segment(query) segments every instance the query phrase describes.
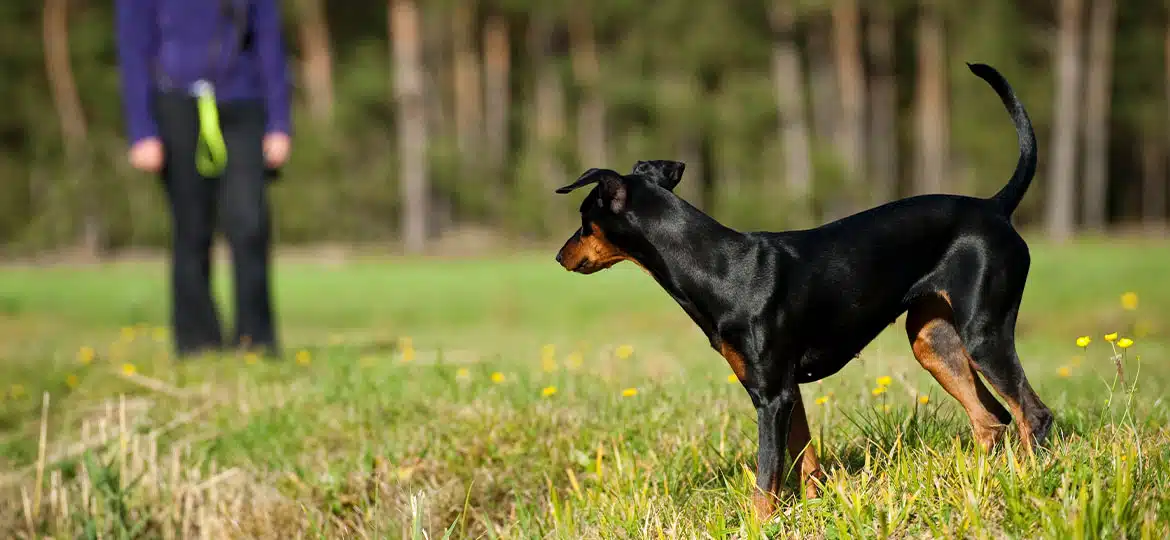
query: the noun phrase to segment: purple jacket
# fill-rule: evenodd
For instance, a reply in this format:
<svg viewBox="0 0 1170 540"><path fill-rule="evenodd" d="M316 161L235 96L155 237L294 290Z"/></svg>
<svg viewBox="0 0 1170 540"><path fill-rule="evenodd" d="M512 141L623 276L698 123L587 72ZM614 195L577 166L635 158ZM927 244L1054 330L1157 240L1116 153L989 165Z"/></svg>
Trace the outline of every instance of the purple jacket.
<svg viewBox="0 0 1170 540"><path fill-rule="evenodd" d="M260 98L265 104L267 115L267 132L290 133L290 85L282 39L279 0L116 0L116 32L127 135L131 143L157 135L157 127L152 116L151 97L155 90L187 90L195 80L203 78L213 83L218 101L228 101L244 98ZM228 2L247 12L245 29L235 22L244 17L232 17Z"/></svg>

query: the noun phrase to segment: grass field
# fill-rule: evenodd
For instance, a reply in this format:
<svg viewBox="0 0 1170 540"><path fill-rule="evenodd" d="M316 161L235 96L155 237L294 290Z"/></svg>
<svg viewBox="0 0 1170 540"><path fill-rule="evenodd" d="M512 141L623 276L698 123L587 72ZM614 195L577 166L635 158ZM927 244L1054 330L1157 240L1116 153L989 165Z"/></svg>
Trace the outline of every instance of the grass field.
<svg viewBox="0 0 1170 540"><path fill-rule="evenodd" d="M0 268L0 537L296 538L300 537L687 538L825 537L1164 538L1170 536L1170 417L1164 393L1170 382L1170 243L1100 240L1057 249L1033 243L1033 264L1020 318L1019 349L1030 380L1058 417L1051 444L1032 459L1021 453L1014 436L989 456L975 450L964 412L912 358L900 320L841 373L802 388L817 448L829 476L817 500L801 500L792 478L777 518L760 523L749 512L757 430L750 400L700 332L654 283L631 264L592 276L571 275L555 265L552 252L477 260L367 259L339 263L281 262L276 278L277 301L288 358L279 364L231 354L178 364L167 357L165 267L148 261L102 267ZM1135 341L1122 355L1126 387L1118 382L1110 331ZM216 283L222 294L231 288L223 268ZM1093 340L1083 351L1074 341L1084 334ZM1129 291L1138 299L1136 307L1120 300Z"/></svg>

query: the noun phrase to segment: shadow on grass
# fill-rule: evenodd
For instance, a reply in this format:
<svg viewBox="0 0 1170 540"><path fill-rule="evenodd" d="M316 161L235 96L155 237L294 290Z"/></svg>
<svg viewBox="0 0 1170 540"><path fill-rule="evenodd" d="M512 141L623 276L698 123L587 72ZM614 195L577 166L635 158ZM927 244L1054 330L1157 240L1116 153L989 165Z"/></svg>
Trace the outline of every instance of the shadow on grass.
<svg viewBox="0 0 1170 540"><path fill-rule="evenodd" d="M959 419L953 410L933 406L921 407L916 406L913 411L898 410L883 411L877 408L859 409L854 413L845 412L844 417L858 433L858 438L839 446L830 454L837 459L832 464L854 474L875 463L893 459L903 452L948 448L958 436L963 449L974 449L967 424Z"/></svg>

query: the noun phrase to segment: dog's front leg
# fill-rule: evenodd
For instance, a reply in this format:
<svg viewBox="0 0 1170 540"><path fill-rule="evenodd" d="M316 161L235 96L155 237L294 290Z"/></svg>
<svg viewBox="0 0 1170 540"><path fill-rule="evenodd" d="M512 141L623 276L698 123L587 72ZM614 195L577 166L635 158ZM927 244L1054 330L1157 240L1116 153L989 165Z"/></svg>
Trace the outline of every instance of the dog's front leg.
<svg viewBox="0 0 1170 540"><path fill-rule="evenodd" d="M761 518L767 518L774 511L776 497L781 484L784 458L787 448L792 415L798 394L798 390L794 382L790 382L776 395L760 399L757 407L759 438L758 463L756 478L757 490L753 498L754 507Z"/></svg>

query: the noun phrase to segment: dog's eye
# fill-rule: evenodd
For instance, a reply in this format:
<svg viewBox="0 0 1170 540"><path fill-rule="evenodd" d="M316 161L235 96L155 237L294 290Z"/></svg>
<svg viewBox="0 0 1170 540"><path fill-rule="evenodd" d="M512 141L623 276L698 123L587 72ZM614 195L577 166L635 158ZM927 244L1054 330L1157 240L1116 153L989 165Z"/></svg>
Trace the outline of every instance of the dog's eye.
<svg viewBox="0 0 1170 540"><path fill-rule="evenodd" d="M598 207L602 207L604 204L604 203L601 198L597 198L596 200L596 204Z"/></svg>

